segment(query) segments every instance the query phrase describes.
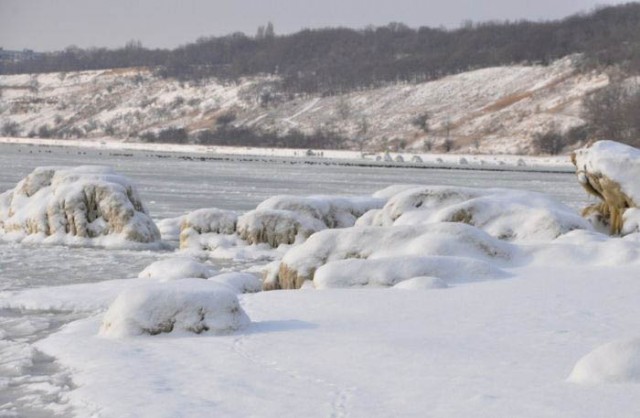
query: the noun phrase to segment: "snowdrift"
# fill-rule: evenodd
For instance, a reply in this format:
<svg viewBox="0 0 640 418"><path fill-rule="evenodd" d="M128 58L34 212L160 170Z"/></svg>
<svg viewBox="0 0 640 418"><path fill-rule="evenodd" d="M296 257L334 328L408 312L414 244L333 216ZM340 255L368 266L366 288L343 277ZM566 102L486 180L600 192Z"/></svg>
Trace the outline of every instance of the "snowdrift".
<svg viewBox="0 0 640 418"><path fill-rule="evenodd" d="M237 232L240 237L250 243L267 243L275 248L282 244L292 244L299 240L304 240L314 233L329 228L343 228L353 226L358 218L371 209L383 207L384 199L371 197L312 196L307 197L289 196L276 196L266 200L258 205L255 210L249 212L238 219Z"/></svg>
<svg viewBox="0 0 640 418"><path fill-rule="evenodd" d="M584 209L583 215L595 222L609 227L611 234L627 234L639 231L640 218L637 211L631 211L627 214L628 208L637 208L640 203L640 150L614 141L599 141L588 147L580 149L572 153L572 161L576 167L578 179L587 192L599 198L602 202L591 205Z"/></svg>
<svg viewBox="0 0 640 418"><path fill-rule="evenodd" d="M597 348L579 360L576 364L568 380L575 383L587 384L610 383L635 383L640 382L640 338L616 341L608 343Z"/></svg>
<svg viewBox="0 0 640 418"><path fill-rule="evenodd" d="M90 239L89 243L100 244L100 239L109 236L115 236L123 240L141 243L152 243L160 240L160 232L149 216L135 188L127 178L116 173L111 168L96 166L81 166L73 168L39 167L17 184L15 188L0 195L0 230L19 240L29 236L38 236L50 242L68 243L70 238Z"/></svg>
<svg viewBox="0 0 640 418"><path fill-rule="evenodd" d="M446 186L392 186L379 192L380 195L391 195L384 207L378 211L372 211L357 221L357 225L383 226L432 224L442 222L458 222L476 226L496 238L512 241L548 241L575 229L590 229L591 225L569 208L545 195L533 192L507 189L480 189Z"/></svg>
<svg viewBox="0 0 640 418"><path fill-rule="evenodd" d="M300 288L305 280L315 280L314 275L320 267L331 262L350 259L364 260L331 268L331 272L346 280L340 283L328 277L328 273L321 274L318 279L318 286L348 286L357 280L356 285L375 283L382 285L392 285L401 280L436 273L444 274L459 269L467 269L479 271L483 277L495 273L500 276L499 271L480 263L471 266L460 262L460 257L492 263L503 264L513 259L517 252L515 247L508 243L496 239L475 227L458 223L440 223L421 225L402 225L387 227L356 227L322 231L313 235L304 243L288 251L283 258L277 273L274 277L267 276L264 285L265 289L290 288ZM376 271L387 263L397 266L402 265L405 260L408 266L405 272L399 271L386 278L370 276L358 279L346 273L340 273L340 267L349 267L349 271L365 274ZM429 256L452 257L448 259L428 259Z"/></svg>
<svg viewBox="0 0 640 418"><path fill-rule="evenodd" d="M240 306L236 295L224 286L204 280L196 279L185 279L177 281L130 288L122 292L110 306L103 319L100 334L107 337L122 337L146 334L151 335L179 331L199 334L205 332L220 334L236 331L251 322Z"/></svg>

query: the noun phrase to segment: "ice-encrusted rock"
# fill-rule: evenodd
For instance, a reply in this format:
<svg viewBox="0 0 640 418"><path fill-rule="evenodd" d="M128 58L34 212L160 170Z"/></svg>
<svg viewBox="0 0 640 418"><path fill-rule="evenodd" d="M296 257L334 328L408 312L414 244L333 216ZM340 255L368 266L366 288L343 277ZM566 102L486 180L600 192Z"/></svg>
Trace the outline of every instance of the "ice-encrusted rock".
<svg viewBox="0 0 640 418"><path fill-rule="evenodd" d="M147 334L152 335L177 331L196 333L210 332L216 334L224 334L238 330L249 324L250 320L239 304L236 294L227 288L207 280L193 279L175 281L135 287L123 291L110 306L103 319L100 334L107 337L123 337Z"/></svg>
<svg viewBox="0 0 640 418"><path fill-rule="evenodd" d="M188 257L172 257L157 261L149 265L142 271L138 274L138 278L146 278L162 282L167 281L189 278L195 278L206 279L217 274L218 270L210 265L199 262L192 258Z"/></svg>
<svg viewBox="0 0 640 418"><path fill-rule="evenodd" d="M127 178L116 173L110 167L92 166L80 166L73 168L39 167L17 184L15 188L0 195L0 228L6 233L14 233L20 236L39 235L44 237L55 236L68 236L92 239L114 234L128 241L143 243L152 243L160 240L160 232L149 216L135 188Z"/></svg>
<svg viewBox="0 0 640 418"><path fill-rule="evenodd" d="M180 235L180 248L186 248L193 247L194 243L199 241L201 236L205 234L233 234L236 230L236 224L238 217L236 213L231 211L214 208L204 208L189 213L181 218Z"/></svg>
<svg viewBox="0 0 640 418"><path fill-rule="evenodd" d="M579 360L574 367L568 379L570 381L576 383L588 384L609 383L627 383L631 382L635 383L640 382L640 338L635 338L610 342L597 348Z"/></svg>
<svg viewBox="0 0 640 418"><path fill-rule="evenodd" d="M256 209L245 214L238 219L237 232L240 237L250 243L267 243L273 247L277 247L282 244L291 244L305 239L317 231L334 228L343 228L353 226L358 218L371 209L383 207L384 199L373 197L310 196L306 197L292 196L276 196L266 200L258 205Z"/></svg>
<svg viewBox="0 0 640 418"><path fill-rule="evenodd" d="M442 222L455 222L464 223L478 227L496 238L515 241L552 240L563 234L576 229L591 229L590 224L569 208L564 205L541 193L507 189L479 189L449 186L417 186L404 188L396 186L398 193L392 195L381 210L369 212L356 223L360 226L369 225L380 226L432 224ZM390 194L394 189L387 188L382 194Z"/></svg>
<svg viewBox="0 0 640 418"><path fill-rule="evenodd" d="M591 205L584 209L583 215L597 223L601 223L609 227L611 234L624 234L635 232L637 228L625 228L625 213L630 208L637 208L640 203L640 149L612 141L598 141L588 147L577 150L572 155L572 161L576 167L578 180L587 192L599 198L601 202Z"/></svg>
<svg viewBox="0 0 640 418"><path fill-rule="evenodd" d="M452 256L469 258L499 264L509 262L516 254L516 249L510 244L494 238L474 227L459 223L437 223L439 224L407 225L384 227L356 227L321 231L313 235L304 243L291 249L285 254L279 267L277 277L272 276L265 278L265 289L284 288L300 288L305 280L314 280L315 270L328 263L348 259L368 259L439 256ZM418 275L431 274L428 268L418 271L407 272L405 279Z"/></svg>

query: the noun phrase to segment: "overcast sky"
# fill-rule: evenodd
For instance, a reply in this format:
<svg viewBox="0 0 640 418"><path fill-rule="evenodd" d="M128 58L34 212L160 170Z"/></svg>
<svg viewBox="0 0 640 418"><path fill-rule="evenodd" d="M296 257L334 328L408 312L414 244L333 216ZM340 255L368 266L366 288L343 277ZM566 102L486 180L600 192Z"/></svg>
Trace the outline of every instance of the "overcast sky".
<svg viewBox="0 0 640 418"><path fill-rule="evenodd" d="M477 21L515 19L541 20L561 18L575 13L593 10L594 6L624 3L614 0L334 0L96 0L0 0L0 46L9 49L59 50L71 45L82 47L100 46L111 47L123 46L128 40L140 40L146 47L173 47L193 41L202 36L221 35L239 31L254 35L257 27L269 21L273 22L277 34L289 33L304 28L339 26L362 28L370 24L381 25L394 21L405 23L412 27L426 26L455 28L466 20Z"/></svg>

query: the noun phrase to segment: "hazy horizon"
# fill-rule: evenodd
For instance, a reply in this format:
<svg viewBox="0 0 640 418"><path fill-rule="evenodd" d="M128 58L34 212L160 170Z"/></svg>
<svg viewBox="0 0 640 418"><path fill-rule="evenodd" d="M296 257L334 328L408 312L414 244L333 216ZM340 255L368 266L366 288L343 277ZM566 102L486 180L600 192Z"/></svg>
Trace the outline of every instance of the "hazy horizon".
<svg viewBox="0 0 640 418"><path fill-rule="evenodd" d="M205 36L219 36L235 32L243 32L249 35L255 34L258 27L270 21L274 24L276 34L292 33L307 28L336 27L364 28L369 25L381 26L396 21L415 27L425 26L455 28L465 21L483 22L493 20L555 20L579 13L592 11L595 7L624 3L619 1L569 0L541 0L535 3L525 1L493 0L476 1L472 0L443 1L397 0L373 3L362 0L326 0L321 3L290 0L238 0L234 1L166 0L113 0L109 2L94 0L67 0L63 1L41 0L0 0L0 46L8 50L25 48L40 51L60 50L72 45L84 48L95 47L119 47L134 39L151 48L173 48Z"/></svg>

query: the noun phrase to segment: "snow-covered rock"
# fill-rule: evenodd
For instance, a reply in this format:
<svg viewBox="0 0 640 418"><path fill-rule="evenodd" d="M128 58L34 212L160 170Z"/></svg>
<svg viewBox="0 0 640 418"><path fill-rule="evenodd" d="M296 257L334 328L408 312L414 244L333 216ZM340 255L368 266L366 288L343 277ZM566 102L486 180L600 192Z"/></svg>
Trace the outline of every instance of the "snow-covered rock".
<svg viewBox="0 0 640 418"><path fill-rule="evenodd" d="M597 348L579 360L570 375L568 380L575 383L589 384L608 383L627 383L631 382L636 383L640 382L640 338L635 338L610 342Z"/></svg>
<svg viewBox="0 0 640 418"><path fill-rule="evenodd" d="M189 257L172 257L157 261L151 264L138 274L138 278L146 278L162 282L167 281L189 278L197 278L206 279L217 274L219 271L212 266L197 261Z"/></svg>
<svg viewBox="0 0 640 418"><path fill-rule="evenodd" d="M238 219L237 232L240 237L250 243L268 243L273 247L277 247L282 244L292 244L299 240L304 240L317 231L329 228L343 228L353 226L358 218L371 209L383 207L384 199L373 197L310 196L306 197L294 196L274 196L259 204L254 211L250 211Z"/></svg>
<svg viewBox="0 0 640 418"><path fill-rule="evenodd" d="M625 228L625 219L624 215L628 208L638 208L640 204L640 150L633 147L612 141L598 141L588 147L577 150L572 155L572 161L576 167L578 179L587 192L599 198L602 202L591 205L583 210L583 215L598 223L608 225L612 234L628 233L633 232L638 228Z"/></svg>
<svg viewBox="0 0 640 418"><path fill-rule="evenodd" d="M328 263L348 259L364 259L368 260L410 257L450 256L469 258L499 264L508 262L516 256L517 250L512 245L494 238L474 227L460 223L439 223L420 225L404 225L385 227L356 227L321 231L313 235L304 243L291 249L284 256L280 265L277 278L271 277L265 281L265 289L276 288L299 288L305 280L313 280L317 269ZM433 274L436 263L418 261L402 276L393 271L385 270L394 277L374 279L391 285L402 278L407 279L418 275ZM375 261L376 265L367 270L371 274L385 262ZM364 263L355 268L366 268ZM338 268L331 271L339 275ZM449 269L453 267L451 263L446 263ZM396 265L401 264L399 260Z"/></svg>
<svg viewBox="0 0 640 418"><path fill-rule="evenodd" d="M229 272L216 275L213 277L209 278L210 281L227 286L237 294L248 293L253 293L261 291L262 287L262 281L257 277L251 273L235 272Z"/></svg>
<svg viewBox="0 0 640 418"><path fill-rule="evenodd" d="M107 337L122 337L146 334L153 335L178 331L195 333L210 332L216 334L222 334L235 331L247 325L251 321L240 306L236 294L223 286L204 280L187 279L178 281L135 287L123 291L110 306L103 319L100 334Z"/></svg>
<svg viewBox="0 0 640 418"><path fill-rule="evenodd" d="M507 189L479 189L449 186L429 186L397 187L380 191L384 196L398 189L398 193L390 197L382 210L370 213L358 220L358 225L388 226L393 225L416 225L443 222L460 222L475 226L500 239L518 241L551 240L574 229L591 229L591 225L566 206L541 193Z"/></svg>
<svg viewBox="0 0 640 418"><path fill-rule="evenodd" d="M199 241L201 235L208 234L232 234L236 231L237 214L231 211L214 208L204 208L189 213L181 218L180 235L180 248L187 248L192 247L194 243Z"/></svg>
<svg viewBox="0 0 640 418"><path fill-rule="evenodd" d="M81 166L73 168L39 167L17 184L15 188L0 195L0 230L19 239L35 235L50 242L69 242L68 238L78 238L87 240L86 244L101 244L101 238L108 236L116 236L122 240L143 243L152 243L160 240L160 232L149 216L135 188L127 178L116 173L110 167L92 166Z"/></svg>
<svg viewBox="0 0 640 418"><path fill-rule="evenodd" d="M319 220L310 216L287 210L257 209L245 214L239 217L238 221L237 232L239 237L251 244L266 243L275 248L282 244L292 244L299 240L304 240L314 233L321 230L325 229L326 225Z"/></svg>
<svg viewBox="0 0 640 418"><path fill-rule="evenodd" d="M366 259L348 259L330 262L319 267L315 272L313 282L316 288L387 287L395 286L405 281L423 276L434 276L442 278L437 284L432 283L432 287L446 287L448 282L464 282L493 279L507 277L506 273L499 268L488 262L470 258L450 256L405 256L397 257ZM419 286L420 282L414 279L414 285Z"/></svg>

